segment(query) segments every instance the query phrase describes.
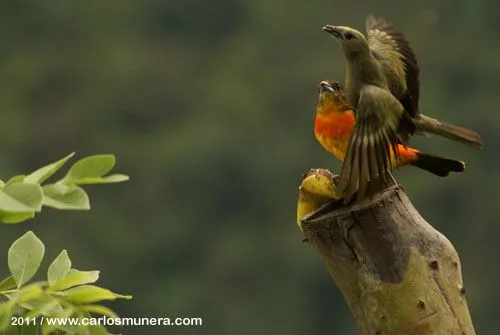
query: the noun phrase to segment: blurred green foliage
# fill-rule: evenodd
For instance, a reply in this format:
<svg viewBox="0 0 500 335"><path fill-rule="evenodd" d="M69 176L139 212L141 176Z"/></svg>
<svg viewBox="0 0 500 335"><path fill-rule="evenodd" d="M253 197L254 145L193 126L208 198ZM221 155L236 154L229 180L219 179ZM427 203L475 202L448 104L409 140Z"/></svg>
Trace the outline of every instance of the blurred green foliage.
<svg viewBox="0 0 500 335"><path fill-rule="evenodd" d="M81 271L71 267L71 261L66 250L62 251L50 265L47 272L47 280L27 283L37 272L44 257L45 247L43 243L32 231L28 231L12 243L8 250L7 263L10 275L0 282L0 333L5 334L49 334L61 332L75 334L108 334L105 324L95 324L94 327L84 324L80 325L54 324L43 321L48 317L62 322L75 321L80 318L106 316L114 319L118 317L110 308L95 303L103 300L128 299L133 297L114 293L107 289L90 284L98 280L100 271ZM110 154L94 155L80 159L69 168L64 177L55 182L42 184L60 170L74 154L74 152L59 160L46 165L26 175L19 175L9 178L7 182L0 180L0 222L5 223L19 223L34 218L36 213L41 212L43 206L64 210L90 210L90 203L87 193L79 185L115 183L129 180L128 176L121 174L107 175L116 163L115 156Z"/></svg>
<svg viewBox="0 0 500 335"><path fill-rule="evenodd" d="M500 116L496 111L500 81L499 4L491 0L398 2L388 1L275 1L253 0L208 2L199 0L171 1L61 1L40 2L25 0L0 3L0 71L1 177L28 170L76 149L82 156L97 151L114 152L120 159L117 168L134 177L125 187L111 187L92 193L93 209L89 214L41 212L29 226L54 251L69 248L74 262L85 268L100 268L104 274L101 285L134 295L132 302L112 302L112 307L120 316L183 317L204 317L204 327L168 329L168 333L245 334L356 334L354 322L343 299L318 258L302 240L295 223L295 205L300 175L311 167L339 168L340 164L316 143L312 132L317 83L324 78L343 78L344 68L340 47L320 29L326 23L363 27L366 14L383 15L403 31L413 45L421 66L421 109L429 115L478 130L483 136L486 148L481 152L441 139L418 138L411 142L424 150L466 160L467 172L443 180L408 167L396 174L422 215L451 239L461 256L468 302L478 334L497 334L498 268L500 261L498 188ZM26 226L7 226L0 239L6 247ZM150 326L147 334L165 334L165 329ZM144 330L129 327L124 334L142 334Z"/></svg>
<svg viewBox="0 0 500 335"><path fill-rule="evenodd" d="M107 289L90 284L96 282L99 277L99 271L81 271L71 267L71 261L66 250L62 251L50 265L47 272L47 281L42 281L26 284L38 270L44 255L45 247L43 243L32 231L28 231L11 245L8 252L8 265L11 275L0 282L0 291L2 298L0 304L0 331L4 334L60 334L109 334L104 324L85 325L65 324L63 322L78 322L78 319L87 319L105 316L114 319L119 317L106 306L95 304L104 300L129 299L133 297L114 293Z"/></svg>

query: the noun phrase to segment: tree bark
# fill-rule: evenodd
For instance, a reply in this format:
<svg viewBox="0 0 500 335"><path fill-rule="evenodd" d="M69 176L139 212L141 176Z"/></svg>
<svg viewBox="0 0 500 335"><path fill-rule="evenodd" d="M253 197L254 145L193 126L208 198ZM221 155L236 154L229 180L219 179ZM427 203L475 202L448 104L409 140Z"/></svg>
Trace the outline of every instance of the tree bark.
<svg viewBox="0 0 500 335"><path fill-rule="evenodd" d="M377 193L369 199L347 206L338 201L327 204L302 220L302 228L307 241L323 259L328 270L341 291L363 335L387 334L457 334L464 335L475 334L466 302L458 254L449 240L424 220L416 210L400 186L394 185Z"/></svg>

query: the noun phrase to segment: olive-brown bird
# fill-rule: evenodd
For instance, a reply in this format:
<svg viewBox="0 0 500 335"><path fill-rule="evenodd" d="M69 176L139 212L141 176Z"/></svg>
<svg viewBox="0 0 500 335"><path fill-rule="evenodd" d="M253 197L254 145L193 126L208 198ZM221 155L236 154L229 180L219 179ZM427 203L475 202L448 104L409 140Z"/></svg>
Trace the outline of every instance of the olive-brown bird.
<svg viewBox="0 0 500 335"><path fill-rule="evenodd" d="M398 154L397 146L402 143L406 145L410 136L418 131L432 133L479 148L483 145L478 133L463 128L443 123L421 114L418 107L419 93L419 70L414 52L402 34L395 29L393 25L380 18L369 16L366 22L367 36L350 27L325 25L322 29L331 34L341 44L346 62L345 89L348 103L356 112L356 123L341 170L337 191L344 196L347 202L357 190L358 199L362 198L367 183L376 179L386 180L391 153Z"/></svg>
<svg viewBox="0 0 500 335"><path fill-rule="evenodd" d="M331 80L325 80L320 83L318 89L319 96L316 111L315 127L314 128L315 136L319 143L328 151L344 162L351 136L355 127L356 117L352 109L347 102L347 98L342 87L339 82ZM430 172L438 176L444 177L448 175L452 172L460 172L464 171L465 164L461 161L435 156L421 152L413 148L398 143L394 148L388 147L390 158L388 168L393 168L410 165L415 166ZM369 168L377 167L377 162L369 162ZM392 151L395 147L396 152Z"/></svg>

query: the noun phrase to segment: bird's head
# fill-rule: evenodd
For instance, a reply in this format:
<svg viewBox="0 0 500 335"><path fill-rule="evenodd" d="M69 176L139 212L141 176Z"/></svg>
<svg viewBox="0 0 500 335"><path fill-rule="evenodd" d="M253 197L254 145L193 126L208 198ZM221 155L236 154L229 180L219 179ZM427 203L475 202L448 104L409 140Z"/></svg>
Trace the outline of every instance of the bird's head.
<svg viewBox="0 0 500 335"><path fill-rule="evenodd" d="M344 51L344 53L349 54L356 53L369 50L367 39L365 37L362 33L352 28L344 26L325 25L322 30L328 33L334 37L341 45Z"/></svg>
<svg viewBox="0 0 500 335"><path fill-rule="evenodd" d="M347 102L347 98L343 89L341 85L338 81L332 80L324 80L319 83L318 88L319 99L318 100L317 112L321 113L340 112L346 111L351 109Z"/></svg>

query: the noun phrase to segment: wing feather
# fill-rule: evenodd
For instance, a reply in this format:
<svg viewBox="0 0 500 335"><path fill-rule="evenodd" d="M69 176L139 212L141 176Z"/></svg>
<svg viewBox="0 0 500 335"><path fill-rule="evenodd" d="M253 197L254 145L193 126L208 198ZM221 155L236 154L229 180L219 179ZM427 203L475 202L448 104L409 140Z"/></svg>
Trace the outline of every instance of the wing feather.
<svg viewBox="0 0 500 335"><path fill-rule="evenodd" d="M373 55L381 64L388 80L391 91L400 101L405 108L411 118L415 118L419 112L418 104L419 98L419 68L415 54L409 43L401 32L398 31L393 25L382 18L376 18L370 15L366 21L367 36L369 45ZM406 126L412 128L410 124Z"/></svg>
<svg viewBox="0 0 500 335"><path fill-rule="evenodd" d="M356 118L356 123L339 176L339 181L337 185L337 191L344 195L344 202L349 202L357 191L357 200L365 197L369 182L380 178L385 183L387 176L387 172L390 168L391 151L396 152L396 148L400 140L397 134L399 120L404 112L404 108L394 96L388 91L373 85L366 85L361 89ZM390 113L384 113L380 111L389 109Z"/></svg>

